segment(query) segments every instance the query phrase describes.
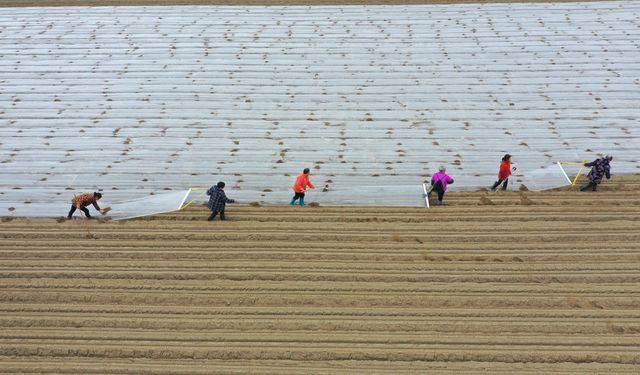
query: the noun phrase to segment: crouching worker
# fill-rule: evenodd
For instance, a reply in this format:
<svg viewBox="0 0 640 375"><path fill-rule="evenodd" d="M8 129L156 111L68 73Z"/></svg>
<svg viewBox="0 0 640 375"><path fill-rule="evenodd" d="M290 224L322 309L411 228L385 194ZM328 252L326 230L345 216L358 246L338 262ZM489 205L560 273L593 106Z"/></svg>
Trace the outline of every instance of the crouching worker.
<svg viewBox="0 0 640 375"><path fill-rule="evenodd" d="M455 182L450 176L446 174L446 168L443 166L441 166L438 172L432 176L431 181L431 190L436 192L438 196L438 201L437 199L436 205L440 206L444 204L443 198L445 193L447 189L447 184L451 184Z"/></svg>
<svg viewBox="0 0 640 375"><path fill-rule="evenodd" d="M212 221L220 212L220 220L226 220L225 215L225 205L228 203L235 203L235 200L227 198L227 197L224 191L225 183L223 182L218 182L216 186L209 188L206 194L210 196L208 203L208 207L212 212L212 213L207 220Z"/></svg>
<svg viewBox="0 0 640 375"><path fill-rule="evenodd" d="M590 163L585 163L584 166L592 168L587 176L590 182L585 186L581 188L581 191L585 191L589 189L596 192L597 186L602 182L603 176L610 180L610 163L614 157L608 155L603 158L599 158Z"/></svg>
<svg viewBox="0 0 640 375"><path fill-rule="evenodd" d="M300 206L305 206L304 199L306 190L309 188L313 189L314 187L309 180L310 171L309 168L305 168L301 174L297 178L294 185L293 184L294 195L291 201L290 200L290 205L294 205L298 198Z"/></svg>
<svg viewBox="0 0 640 375"><path fill-rule="evenodd" d="M102 193L94 192L92 193L87 193L79 195L73 197L72 201L72 205L67 217L69 219L71 219L74 212L79 209L83 212L87 219L91 219L92 218L89 211L86 207L92 204L100 213L105 214L100 208L97 202L102 197Z"/></svg>

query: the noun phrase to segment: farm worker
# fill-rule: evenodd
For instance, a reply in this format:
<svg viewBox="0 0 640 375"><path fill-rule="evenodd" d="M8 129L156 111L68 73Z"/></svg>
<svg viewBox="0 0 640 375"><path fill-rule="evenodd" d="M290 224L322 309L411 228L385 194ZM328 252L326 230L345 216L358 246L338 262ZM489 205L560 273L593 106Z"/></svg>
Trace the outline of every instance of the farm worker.
<svg viewBox="0 0 640 375"><path fill-rule="evenodd" d="M587 176L589 180L589 184L581 188L581 191L585 191L590 188L594 191L596 191L597 187L601 182L603 177L610 179L610 163L614 157L608 155L603 158L597 159L590 163L585 163L584 166L592 168Z"/></svg>
<svg viewBox="0 0 640 375"><path fill-rule="evenodd" d="M446 174L446 168L443 166L441 166L438 172L432 176L431 180L431 184L432 190L437 192L438 198L436 205L440 206L444 204L443 199L445 193L447 189L447 184L450 184L454 183L453 178Z"/></svg>
<svg viewBox="0 0 640 375"><path fill-rule="evenodd" d="M208 203L208 207L212 212L212 213L207 220L211 221L215 218L218 213L220 213L220 220L226 220L225 215L225 207L226 203L235 203L235 200L227 198L227 197L224 191L225 183L221 181L217 183L217 185L213 186L207 190L206 194L210 197Z"/></svg>
<svg viewBox="0 0 640 375"><path fill-rule="evenodd" d="M511 172L516 170L516 167L511 167L511 154L505 154L500 165L498 176L498 180L494 183L491 189L494 190L502 183L502 190L506 190L508 183L508 179L511 174Z"/></svg>
<svg viewBox="0 0 640 375"><path fill-rule="evenodd" d="M294 193L295 193L289 205L294 205L295 201L299 199L299 205L304 207L304 201L305 193L308 188L314 189L314 187L309 180L310 172L309 168L305 168L301 174L297 178L293 186Z"/></svg>
<svg viewBox="0 0 640 375"><path fill-rule="evenodd" d="M74 212L79 209L84 213L87 219L91 219L92 218L89 211L86 207L92 204L100 213L105 214L100 208L97 202L102 197L102 193L94 192L92 193L86 193L78 195L73 197L72 201L72 205L67 218L71 219Z"/></svg>

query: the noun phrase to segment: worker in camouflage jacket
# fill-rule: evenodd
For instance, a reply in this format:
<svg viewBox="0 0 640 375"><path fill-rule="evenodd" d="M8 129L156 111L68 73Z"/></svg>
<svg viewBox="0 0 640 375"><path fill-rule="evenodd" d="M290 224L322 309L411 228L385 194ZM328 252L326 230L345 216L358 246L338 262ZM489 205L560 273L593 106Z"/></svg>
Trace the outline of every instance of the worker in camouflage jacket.
<svg viewBox="0 0 640 375"><path fill-rule="evenodd" d="M220 220L226 220L225 215L225 207L227 203L235 203L235 200L227 198L227 197L224 191L225 183L223 182L218 182L217 185L210 187L206 193L209 196L208 207L212 212L207 221L212 221L219 212L220 214Z"/></svg>
<svg viewBox="0 0 640 375"><path fill-rule="evenodd" d="M596 191L598 184L600 184L604 176L605 177L610 180L610 163L614 157L608 155L603 158L599 158L590 163L585 163L584 166L591 167L591 170L587 176L589 180L589 184L581 188L581 191L585 191L592 188L592 191Z"/></svg>

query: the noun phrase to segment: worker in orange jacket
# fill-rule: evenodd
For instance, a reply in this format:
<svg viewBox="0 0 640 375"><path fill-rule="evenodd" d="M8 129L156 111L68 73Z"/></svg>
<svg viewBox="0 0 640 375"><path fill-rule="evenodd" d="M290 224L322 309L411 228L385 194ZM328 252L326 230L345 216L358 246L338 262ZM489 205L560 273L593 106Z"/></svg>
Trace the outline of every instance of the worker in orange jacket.
<svg viewBox="0 0 640 375"><path fill-rule="evenodd" d="M497 180L490 189L495 190L502 182L502 190L506 190L508 183L508 179L511 174L511 172L516 170L516 168L511 166L511 154L505 154L500 165L498 176L498 180Z"/></svg>
<svg viewBox="0 0 640 375"><path fill-rule="evenodd" d="M304 207L304 199L307 188L313 189L314 187L309 180L310 171L309 168L305 168L301 174L297 178L293 186L294 193L295 193L289 205L294 205L299 198L299 205Z"/></svg>

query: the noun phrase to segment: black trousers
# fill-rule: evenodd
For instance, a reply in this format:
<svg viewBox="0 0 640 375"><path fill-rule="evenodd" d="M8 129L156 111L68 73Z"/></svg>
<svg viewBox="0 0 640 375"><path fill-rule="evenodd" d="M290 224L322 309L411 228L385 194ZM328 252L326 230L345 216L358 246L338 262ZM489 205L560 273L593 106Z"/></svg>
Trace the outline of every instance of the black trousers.
<svg viewBox="0 0 640 375"><path fill-rule="evenodd" d="M442 183L439 181L434 185L433 190L437 193L438 197L438 201L442 202L445 192L443 188Z"/></svg>
<svg viewBox="0 0 640 375"><path fill-rule="evenodd" d="M585 191L589 189L590 188L593 190L591 191L596 191L597 187L598 184L596 182L590 181L588 185L585 186L580 189L581 191Z"/></svg>
<svg viewBox="0 0 640 375"><path fill-rule="evenodd" d="M91 216L88 209L85 207L80 207L80 210L84 213L87 218L91 218ZM71 218L73 214L76 210L76 208L73 204L68 214L68 218Z"/></svg>
<svg viewBox="0 0 640 375"><path fill-rule="evenodd" d="M502 182L502 190L506 190L507 188L508 182L508 178L507 178L503 180L502 179L498 179L494 184L492 187L492 190L496 189Z"/></svg>
<svg viewBox="0 0 640 375"><path fill-rule="evenodd" d="M224 211L212 211L212 214L209 216L208 221L212 221L217 215L219 212L220 214L220 220L226 220Z"/></svg>
<svg viewBox="0 0 640 375"><path fill-rule="evenodd" d="M297 192L296 191L292 200L294 202L300 198L304 198L305 197L305 193Z"/></svg>

